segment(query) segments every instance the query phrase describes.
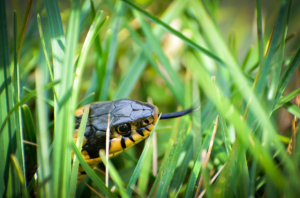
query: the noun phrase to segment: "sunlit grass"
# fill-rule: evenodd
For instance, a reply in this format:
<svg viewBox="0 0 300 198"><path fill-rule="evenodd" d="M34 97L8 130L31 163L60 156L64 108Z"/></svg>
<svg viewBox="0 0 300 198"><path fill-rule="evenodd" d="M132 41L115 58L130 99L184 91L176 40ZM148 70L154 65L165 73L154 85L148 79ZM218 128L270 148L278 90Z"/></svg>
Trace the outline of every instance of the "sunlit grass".
<svg viewBox="0 0 300 198"><path fill-rule="evenodd" d="M299 156L297 120L300 116L299 99L293 100L300 92L297 66L300 60L299 35L289 31L299 31L299 27L294 27L297 22L299 3L288 0L273 3L276 9L267 9L260 0L252 3L253 20L247 24L253 38L248 38L245 32L246 24L225 34L224 21L238 21L228 10L243 9L237 5L224 6L228 2L183 0L161 2L157 1L87 1L76 0L68 2L46 0L41 4L30 1L23 7L13 0L11 5L1 1L0 6L0 106L0 163L0 192L2 197L15 197L34 193L38 197L90 197L96 192L109 197L195 197L196 193L206 197L294 197L300 193ZM140 143L118 156L103 162L111 167L109 186L105 186L104 177L88 166L72 138L74 130L74 110L85 104L98 101L114 100L123 98L151 101L164 113L191 107L201 107L190 116L158 122L157 148L151 144L152 133L146 143ZM78 163L84 168L88 176L82 183L76 186ZM284 131L278 119L282 119L282 109L288 110L284 120L289 128ZM152 157L154 151L149 149L157 149L157 165ZM152 174L153 167L159 165L157 175ZM6 18L16 9L14 17ZM244 13L241 17L250 18L248 13ZM76 156L72 162L71 149ZM27 182L27 189L24 178L27 170ZM213 142L211 152L205 156ZM31 143L23 146L22 140ZM100 163L99 168L104 170L105 166ZM214 131L217 116L219 122ZM293 119L286 119L290 114ZM116 186L115 191L110 190Z"/></svg>

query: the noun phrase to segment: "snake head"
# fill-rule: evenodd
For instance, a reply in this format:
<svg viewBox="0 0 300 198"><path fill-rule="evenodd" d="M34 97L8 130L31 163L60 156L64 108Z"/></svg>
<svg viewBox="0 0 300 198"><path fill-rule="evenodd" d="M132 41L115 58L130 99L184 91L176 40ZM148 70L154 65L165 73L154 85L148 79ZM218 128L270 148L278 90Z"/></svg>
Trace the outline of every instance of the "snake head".
<svg viewBox="0 0 300 198"><path fill-rule="evenodd" d="M149 136L154 126L158 119L158 109L156 106L133 100L123 99L114 101L93 103L80 108L75 112L76 118L76 125L75 129L78 129L79 127L84 109L90 108L90 111L84 136L84 140L82 149L82 153L85 153L88 158L99 158L99 153L100 149L105 149L106 141L106 134L108 119L108 114L110 114L110 119L109 123L110 129L110 155L114 156L127 149Z"/></svg>

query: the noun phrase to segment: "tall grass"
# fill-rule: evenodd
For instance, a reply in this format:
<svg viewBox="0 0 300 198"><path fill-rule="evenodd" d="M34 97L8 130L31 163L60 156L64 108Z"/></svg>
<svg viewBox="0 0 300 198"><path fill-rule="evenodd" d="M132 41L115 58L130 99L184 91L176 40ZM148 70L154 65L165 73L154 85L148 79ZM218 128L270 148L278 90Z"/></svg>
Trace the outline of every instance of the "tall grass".
<svg viewBox="0 0 300 198"><path fill-rule="evenodd" d="M33 195L40 197L92 197L94 192L110 197L272 197L296 197L299 193L299 151L298 119L300 115L298 66L300 59L299 39L297 22L299 3L288 0L277 1L268 6L259 0L232 5L226 1L132 1L128 0L84 1L78 0L67 2L45 0L43 3L31 1L27 2L25 11L18 0L0 2L0 159L0 197L13 197ZM109 160L97 167L103 170L109 163L111 180L108 187L104 183L104 176L89 167L80 154L81 139L75 144L72 139L74 128L74 112L79 106L96 101L114 100L128 98L144 101L151 101L163 112L174 111L193 106L198 109L184 118L162 121L157 124L157 146L151 141L156 135L152 133L146 141ZM83 183L76 185L78 162L84 169L88 176ZM81 132L84 128L88 112L85 111ZM249 7L245 13L237 12L244 7ZM159 169L156 174L151 171L155 168ZM72 165L72 149L75 155Z"/></svg>

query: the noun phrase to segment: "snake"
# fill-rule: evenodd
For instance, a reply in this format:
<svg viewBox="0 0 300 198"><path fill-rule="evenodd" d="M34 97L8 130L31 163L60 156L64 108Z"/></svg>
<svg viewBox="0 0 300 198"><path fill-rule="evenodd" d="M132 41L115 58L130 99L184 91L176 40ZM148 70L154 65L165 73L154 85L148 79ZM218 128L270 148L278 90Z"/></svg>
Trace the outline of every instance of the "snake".
<svg viewBox="0 0 300 198"><path fill-rule="evenodd" d="M81 107L75 111L75 130L73 136L75 143L78 137L79 128L82 118L84 110L89 108L89 113L84 134L82 146L81 150L81 154L90 167L93 168L102 161L99 153L101 149L105 150L106 146L106 137L108 121L108 114L110 114L109 125L110 132L109 149L109 159L125 151L140 142L144 139L149 136L160 115L160 119L166 119L179 117L188 114L193 111L193 108L177 112L160 114L158 108L154 105L130 99L119 99L121 100L97 102L86 105ZM87 175L82 166L79 166L77 184L79 184Z"/></svg>

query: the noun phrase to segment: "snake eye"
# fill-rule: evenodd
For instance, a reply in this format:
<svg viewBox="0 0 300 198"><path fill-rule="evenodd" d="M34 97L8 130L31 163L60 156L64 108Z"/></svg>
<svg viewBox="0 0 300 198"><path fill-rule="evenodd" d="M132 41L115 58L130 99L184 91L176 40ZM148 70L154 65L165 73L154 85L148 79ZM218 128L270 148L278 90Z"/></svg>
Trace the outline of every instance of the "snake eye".
<svg viewBox="0 0 300 198"><path fill-rule="evenodd" d="M123 125L119 125L117 128L117 131L121 134L126 134L130 129L130 125L128 124L121 124Z"/></svg>

